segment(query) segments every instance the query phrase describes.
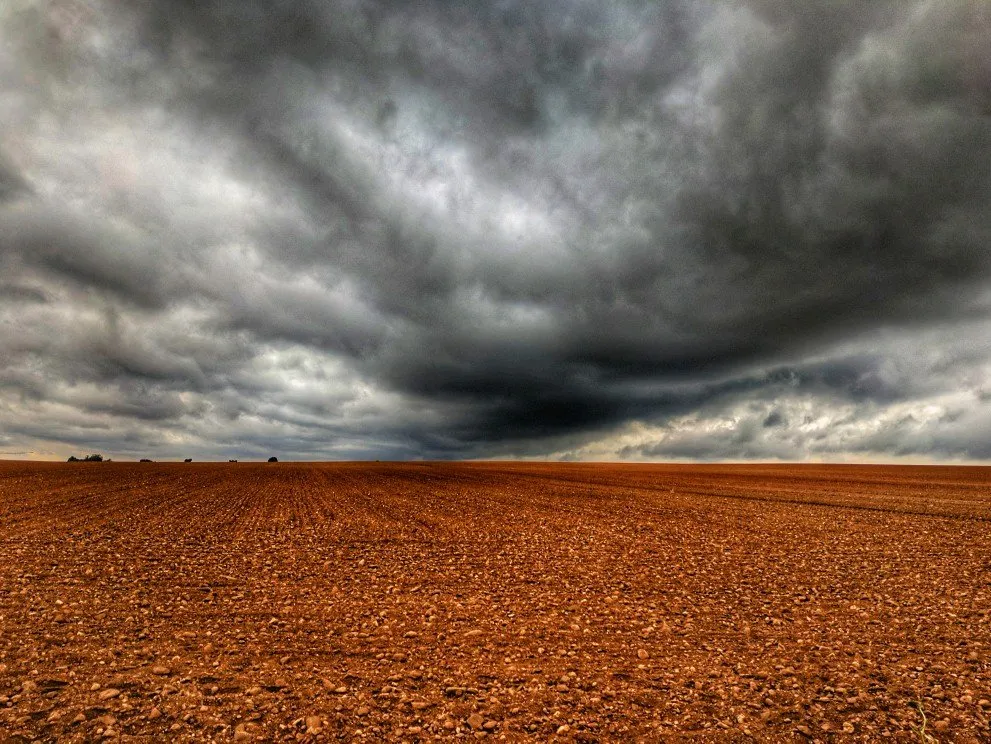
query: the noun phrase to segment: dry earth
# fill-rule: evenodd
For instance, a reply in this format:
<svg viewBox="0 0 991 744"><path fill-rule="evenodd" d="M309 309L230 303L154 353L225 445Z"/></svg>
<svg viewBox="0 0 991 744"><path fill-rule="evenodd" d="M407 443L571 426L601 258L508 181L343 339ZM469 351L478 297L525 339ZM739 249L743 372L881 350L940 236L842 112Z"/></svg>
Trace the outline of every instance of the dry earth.
<svg viewBox="0 0 991 744"><path fill-rule="evenodd" d="M9 740L84 741L316 740L407 741L481 737L510 741L920 741L991 742L991 469L833 466L654 466L487 464L309 464L11 463L0 463L0 729Z"/></svg>

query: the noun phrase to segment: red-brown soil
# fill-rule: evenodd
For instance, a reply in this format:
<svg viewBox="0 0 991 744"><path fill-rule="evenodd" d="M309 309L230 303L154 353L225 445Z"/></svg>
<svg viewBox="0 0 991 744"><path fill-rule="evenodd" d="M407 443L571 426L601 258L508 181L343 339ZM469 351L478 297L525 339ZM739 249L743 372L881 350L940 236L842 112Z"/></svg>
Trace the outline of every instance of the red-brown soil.
<svg viewBox="0 0 991 744"><path fill-rule="evenodd" d="M307 740L404 741L483 737L509 741L902 741L991 742L991 468L831 466L641 466L532 464L313 464L7 463L0 469L0 740L90 741L113 738L153 741Z"/></svg>

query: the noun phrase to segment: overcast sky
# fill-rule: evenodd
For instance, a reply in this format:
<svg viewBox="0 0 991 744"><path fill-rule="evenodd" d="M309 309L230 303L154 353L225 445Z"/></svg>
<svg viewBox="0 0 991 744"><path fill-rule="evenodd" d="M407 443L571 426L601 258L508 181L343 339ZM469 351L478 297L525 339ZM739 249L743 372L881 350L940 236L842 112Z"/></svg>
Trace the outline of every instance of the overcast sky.
<svg viewBox="0 0 991 744"><path fill-rule="evenodd" d="M0 457L60 458L97 451L119 459L268 457L307 459L533 457L580 459L991 460L991 4L983 0L527 1L377 0L4 0L0 19Z"/></svg>

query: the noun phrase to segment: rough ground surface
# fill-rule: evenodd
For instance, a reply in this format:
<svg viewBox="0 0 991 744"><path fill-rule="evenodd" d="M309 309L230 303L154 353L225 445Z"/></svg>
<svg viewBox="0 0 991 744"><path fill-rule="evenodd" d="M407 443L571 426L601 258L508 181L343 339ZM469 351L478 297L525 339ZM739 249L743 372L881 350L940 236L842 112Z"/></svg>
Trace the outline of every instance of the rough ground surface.
<svg viewBox="0 0 991 744"><path fill-rule="evenodd" d="M114 738L152 741L307 740L408 741L481 737L511 741L876 741L991 741L991 468L954 468L460 464L318 464L4 463L0 465L0 731L10 740L89 741Z"/></svg>

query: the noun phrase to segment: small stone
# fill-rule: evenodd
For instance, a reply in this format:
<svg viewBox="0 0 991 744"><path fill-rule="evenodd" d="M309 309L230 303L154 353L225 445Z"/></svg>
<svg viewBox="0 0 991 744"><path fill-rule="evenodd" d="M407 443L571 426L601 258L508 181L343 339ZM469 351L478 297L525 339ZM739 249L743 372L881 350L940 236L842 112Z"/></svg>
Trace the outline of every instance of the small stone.
<svg viewBox="0 0 991 744"><path fill-rule="evenodd" d="M306 732L308 734L317 734L321 732L323 728L323 720L318 716L308 716L305 718Z"/></svg>
<svg viewBox="0 0 991 744"><path fill-rule="evenodd" d="M562 735L567 734L571 730L569 725L566 724L559 726L556 732L558 735Z"/></svg>
<svg viewBox="0 0 991 744"><path fill-rule="evenodd" d="M338 686L333 690L334 694L342 695L347 693L348 691L347 687L345 686Z"/></svg>
<svg viewBox="0 0 991 744"><path fill-rule="evenodd" d="M483 631L479 629L474 629L465 633L465 637L472 638L481 636L483 633Z"/></svg>
<svg viewBox="0 0 991 744"><path fill-rule="evenodd" d="M637 657L642 660L649 658L649 652L645 649L642 648L637 651Z"/></svg>
<svg viewBox="0 0 991 744"><path fill-rule="evenodd" d="M119 697L121 693L120 689L112 688L107 688L100 692L98 696L99 700L107 700Z"/></svg>
<svg viewBox="0 0 991 744"><path fill-rule="evenodd" d="M102 686L98 683L94 682L90 687L90 691L96 691L100 689L101 687Z"/></svg>
<svg viewBox="0 0 991 744"><path fill-rule="evenodd" d="M797 731L808 738L812 738L813 735L811 730L808 726L804 725L798 725L796 728Z"/></svg>
<svg viewBox="0 0 991 744"><path fill-rule="evenodd" d="M485 720L481 714L475 713L468 717L467 722L470 727L475 730L481 730Z"/></svg>
<svg viewBox="0 0 991 744"><path fill-rule="evenodd" d="M933 727L936 731L943 732L948 730L950 726L950 720L948 719L937 720L933 725Z"/></svg>
<svg viewBox="0 0 991 744"><path fill-rule="evenodd" d="M148 720L156 720L161 717L162 713L157 707L153 707L147 716Z"/></svg>
<svg viewBox="0 0 991 744"><path fill-rule="evenodd" d="M163 665L157 665L151 668L152 674L160 676L166 676L171 674L171 670L167 667Z"/></svg>
<svg viewBox="0 0 991 744"><path fill-rule="evenodd" d="M106 739L113 738L117 736L117 732L112 728L108 728L103 732L102 736Z"/></svg>
<svg viewBox="0 0 991 744"><path fill-rule="evenodd" d="M358 716L365 716L369 714L372 710L367 706L361 706L354 712Z"/></svg>
<svg viewBox="0 0 991 744"><path fill-rule="evenodd" d="M234 737L235 741L244 741L255 740L252 724L242 723L236 726L234 732Z"/></svg>
<svg viewBox="0 0 991 744"><path fill-rule="evenodd" d="M494 720L487 720L482 725L482 729L489 732L494 731L498 727L498 723Z"/></svg>

